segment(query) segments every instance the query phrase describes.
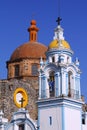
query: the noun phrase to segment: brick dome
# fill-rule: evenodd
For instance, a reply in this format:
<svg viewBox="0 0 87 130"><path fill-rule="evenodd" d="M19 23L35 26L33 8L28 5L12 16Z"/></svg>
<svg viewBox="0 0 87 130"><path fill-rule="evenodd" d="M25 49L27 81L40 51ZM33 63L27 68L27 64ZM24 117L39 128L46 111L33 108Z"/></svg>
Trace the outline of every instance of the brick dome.
<svg viewBox="0 0 87 130"><path fill-rule="evenodd" d="M44 45L40 43L36 42L32 42L28 41L30 42L25 43L17 48L13 53L10 58L11 63L13 61L15 61L20 59L29 58L38 58L42 57L45 58L45 52L47 51L47 47Z"/></svg>
<svg viewBox="0 0 87 130"><path fill-rule="evenodd" d="M36 22L37 21L33 20L29 23L32 25L28 28L29 36L29 42L25 43L17 48L13 53L11 56L10 61L12 62L20 59L29 58L41 58L39 57L45 58L45 52L47 51L47 47L44 45L38 42L37 41L37 33L39 30L39 28L37 28L36 23Z"/></svg>

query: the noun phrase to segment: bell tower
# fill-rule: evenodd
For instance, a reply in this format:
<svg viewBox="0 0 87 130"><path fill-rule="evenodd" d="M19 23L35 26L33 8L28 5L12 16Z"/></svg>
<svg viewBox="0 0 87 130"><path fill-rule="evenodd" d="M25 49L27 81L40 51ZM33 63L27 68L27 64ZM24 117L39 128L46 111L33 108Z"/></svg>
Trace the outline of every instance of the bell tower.
<svg viewBox="0 0 87 130"><path fill-rule="evenodd" d="M58 18L57 22L59 23L54 31L54 35L53 40L49 45L46 54L47 61L44 63L42 57L40 61L39 78L39 98L37 103L38 105L38 125L40 129L41 130L48 130L46 129L55 130L71 130L69 129L76 130L81 130L81 120L82 102L81 98L80 81L80 76L81 72L79 68L79 61L77 57L74 63L72 59L73 57L73 52L69 44L65 39L63 35L63 29L60 24L61 18Z"/></svg>

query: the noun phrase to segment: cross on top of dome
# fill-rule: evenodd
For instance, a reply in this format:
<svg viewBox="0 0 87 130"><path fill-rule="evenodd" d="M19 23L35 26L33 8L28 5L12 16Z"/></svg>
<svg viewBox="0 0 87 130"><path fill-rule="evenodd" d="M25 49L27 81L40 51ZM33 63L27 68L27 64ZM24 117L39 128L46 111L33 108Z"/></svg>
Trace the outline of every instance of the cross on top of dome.
<svg viewBox="0 0 87 130"><path fill-rule="evenodd" d="M58 17L59 18L55 21L59 23L57 24L60 25L60 23L62 20L62 18Z"/></svg>

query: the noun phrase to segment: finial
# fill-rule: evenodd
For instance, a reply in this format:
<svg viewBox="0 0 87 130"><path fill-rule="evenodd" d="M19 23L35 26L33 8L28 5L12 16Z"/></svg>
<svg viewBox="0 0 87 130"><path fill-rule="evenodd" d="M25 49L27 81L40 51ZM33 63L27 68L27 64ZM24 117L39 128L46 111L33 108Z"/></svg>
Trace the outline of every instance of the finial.
<svg viewBox="0 0 87 130"><path fill-rule="evenodd" d="M75 63L77 67L78 66L79 68L80 63L78 58L76 57Z"/></svg>
<svg viewBox="0 0 87 130"><path fill-rule="evenodd" d="M40 66L42 69L43 64L43 60L41 56L40 61Z"/></svg>
<svg viewBox="0 0 87 130"><path fill-rule="evenodd" d="M58 17L59 18L55 21L59 23L57 24L60 25L60 20L61 22L62 18Z"/></svg>
<svg viewBox="0 0 87 130"><path fill-rule="evenodd" d="M30 39L29 37L30 42L36 42L37 40L37 33L39 30L39 28L37 28L36 23L35 19L34 21L33 19L30 24L32 25L28 28L28 32L30 33Z"/></svg>

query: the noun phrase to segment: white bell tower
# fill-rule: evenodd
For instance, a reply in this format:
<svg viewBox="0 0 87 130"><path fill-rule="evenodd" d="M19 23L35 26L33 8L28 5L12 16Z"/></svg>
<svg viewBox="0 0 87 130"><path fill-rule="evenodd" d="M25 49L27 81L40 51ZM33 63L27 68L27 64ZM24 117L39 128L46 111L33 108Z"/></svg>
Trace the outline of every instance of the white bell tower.
<svg viewBox="0 0 87 130"><path fill-rule="evenodd" d="M79 61L76 57L76 61L74 63L72 60L73 52L70 47L69 43L65 40L63 34L63 30L60 25L60 18L58 18L58 25L54 32L54 36L53 40L48 47L48 51L46 53L47 60L44 64L42 57L40 61L39 78L39 98L37 103L38 105L38 129L41 130L82 130L81 125L82 104L81 96L80 83L80 76L81 72L79 68Z"/></svg>

